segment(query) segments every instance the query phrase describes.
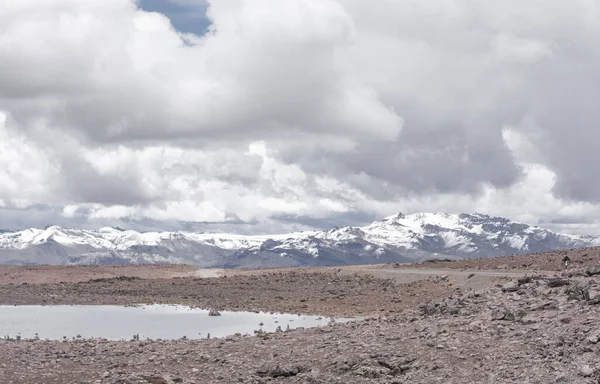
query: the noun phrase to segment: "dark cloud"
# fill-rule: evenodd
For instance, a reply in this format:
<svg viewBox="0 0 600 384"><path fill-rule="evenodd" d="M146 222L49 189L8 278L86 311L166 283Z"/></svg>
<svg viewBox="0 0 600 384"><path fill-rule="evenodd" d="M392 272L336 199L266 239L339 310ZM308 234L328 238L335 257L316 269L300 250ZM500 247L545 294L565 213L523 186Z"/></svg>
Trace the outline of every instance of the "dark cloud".
<svg viewBox="0 0 600 384"><path fill-rule="evenodd" d="M542 155L542 161L550 166L556 173L557 180L554 190L557 196L570 200L579 201L600 202L600 180L597 176L596 165L600 163L600 152L597 145L600 140L600 131L597 127L600 120L600 112L595 101L600 98L600 79L596 70L600 50L594 47L582 52L581 47L573 48L566 46L561 48L560 56L540 67L539 72L532 76L532 86L527 96L529 107L529 117L535 119L536 123L533 127L529 126L524 127L525 133L535 135L539 138L536 143ZM600 37L600 30L596 30L596 36Z"/></svg>

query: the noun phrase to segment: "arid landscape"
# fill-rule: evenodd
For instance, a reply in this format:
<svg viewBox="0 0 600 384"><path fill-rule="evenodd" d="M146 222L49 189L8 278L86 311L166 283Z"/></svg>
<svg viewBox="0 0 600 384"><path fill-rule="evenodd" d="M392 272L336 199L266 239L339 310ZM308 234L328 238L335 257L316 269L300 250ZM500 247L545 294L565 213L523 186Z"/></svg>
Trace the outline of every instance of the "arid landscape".
<svg viewBox="0 0 600 384"><path fill-rule="evenodd" d="M600 150L600 70L600 0L406 1L325 0L0 0L0 384L413 384L600 384Z"/></svg>
<svg viewBox="0 0 600 384"><path fill-rule="evenodd" d="M0 305L42 304L119 304L162 303L187 305L220 310L266 311L362 318L353 322L316 328L198 340L149 340L113 341L94 339L60 341L4 339L0 341L0 375L6 383L265 383L269 382L318 383L600 383L600 367L597 356L600 351L600 260L596 249L566 251L573 261L572 268L564 272L560 260L566 252L467 261L361 266L339 268L199 271L193 267L168 265L155 266L0 267Z"/></svg>

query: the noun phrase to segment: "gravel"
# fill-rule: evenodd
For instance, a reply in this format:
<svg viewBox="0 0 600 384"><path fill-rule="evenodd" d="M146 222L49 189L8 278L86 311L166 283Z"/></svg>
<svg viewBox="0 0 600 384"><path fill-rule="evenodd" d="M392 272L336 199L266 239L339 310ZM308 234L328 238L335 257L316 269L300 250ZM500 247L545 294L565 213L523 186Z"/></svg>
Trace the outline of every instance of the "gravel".
<svg viewBox="0 0 600 384"><path fill-rule="evenodd" d="M161 341L107 341L103 340L47 341L0 341L0 377L10 378L5 383L89 383L100 384L133 383L378 383L599 383L600 367L598 357L600 346L590 338L600 332L600 307L581 297L570 297L569 286L596 288L599 281L589 277L571 277L569 285L551 288L546 277L536 276L508 291L495 287L480 291L452 292L446 298L422 302L420 306L397 314L381 316L347 324L334 324L327 327L249 336L233 336L222 339Z"/></svg>
<svg viewBox="0 0 600 384"><path fill-rule="evenodd" d="M114 304L159 303L187 304L216 310L261 310L334 316L369 316L364 320L318 328L197 340L150 340L110 341L97 339L56 341L0 339L0 376L4 383L154 384L181 383L323 383L557 383L600 384L600 278L594 249L569 254L574 266L564 273L531 273L532 268L551 272L550 263L537 262L539 255L475 262L444 263L443 268L461 269L468 264L473 268L465 273L464 281L478 281L477 285L457 285L451 273L444 277L423 275L420 280L405 283L355 268L340 269L247 271L218 278L196 278L183 269L169 278L148 278L143 274L100 277L91 273L86 281L76 277L63 283L53 280L42 284L25 281L18 283L0 279L0 304ZM523 276L504 278L479 273L485 264L495 270L521 271ZM387 265L368 268L395 269L403 267Z"/></svg>

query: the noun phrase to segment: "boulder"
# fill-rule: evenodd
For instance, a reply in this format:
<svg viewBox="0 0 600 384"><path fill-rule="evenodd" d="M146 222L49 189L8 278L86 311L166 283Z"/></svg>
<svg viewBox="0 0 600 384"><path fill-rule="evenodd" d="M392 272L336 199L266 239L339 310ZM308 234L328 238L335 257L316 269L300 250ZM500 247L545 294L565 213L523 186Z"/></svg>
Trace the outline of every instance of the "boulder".
<svg viewBox="0 0 600 384"><path fill-rule="evenodd" d="M502 289L503 292L513 292L518 290L519 288L519 284L518 280L513 280L503 285L501 289Z"/></svg>
<svg viewBox="0 0 600 384"><path fill-rule="evenodd" d="M522 320L526 316L526 312L522 310L512 311L506 309L497 309L492 312L492 320L497 320L514 321L518 322Z"/></svg>
<svg viewBox="0 0 600 384"><path fill-rule="evenodd" d="M589 290L587 286L583 284L579 283L578 284L574 284L567 287L565 291L569 299L574 300L588 300L590 299Z"/></svg>
<svg viewBox="0 0 600 384"><path fill-rule="evenodd" d="M596 305L600 304L600 294L597 294L588 300L588 304L592 305Z"/></svg>
<svg viewBox="0 0 600 384"><path fill-rule="evenodd" d="M557 278L550 278L547 283L548 287L553 288L570 285L571 282L567 279Z"/></svg>
<svg viewBox="0 0 600 384"><path fill-rule="evenodd" d="M594 369L592 368L588 365L583 365L579 370L579 374L584 377L588 377L592 376L593 373L594 375Z"/></svg>
<svg viewBox="0 0 600 384"><path fill-rule="evenodd" d="M595 265L597 266L591 266L587 268L586 267L585 274L589 276L600 275L600 265Z"/></svg>

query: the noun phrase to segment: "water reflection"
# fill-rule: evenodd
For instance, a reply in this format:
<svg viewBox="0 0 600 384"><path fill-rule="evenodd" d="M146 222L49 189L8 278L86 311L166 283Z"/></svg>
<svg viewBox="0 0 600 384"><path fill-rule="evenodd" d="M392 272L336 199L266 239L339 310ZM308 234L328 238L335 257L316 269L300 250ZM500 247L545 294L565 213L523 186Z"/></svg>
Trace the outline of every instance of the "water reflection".
<svg viewBox="0 0 600 384"><path fill-rule="evenodd" d="M103 338L111 340L130 340L137 334L141 340L150 339L197 339L211 337L223 337L235 334L254 334L257 329L266 332L275 332L279 326L281 330L322 326L328 324L332 319L323 317L286 314L278 314L243 312L221 312L221 316L209 316L209 311L182 306L170 305L148 305L131 307L117 306L77 306L0 306L0 337L8 336L13 338L20 337L24 339L38 338L56 340L78 338ZM349 319L339 319L336 321L346 321Z"/></svg>

